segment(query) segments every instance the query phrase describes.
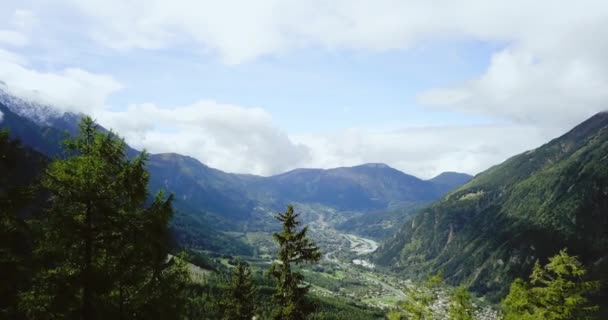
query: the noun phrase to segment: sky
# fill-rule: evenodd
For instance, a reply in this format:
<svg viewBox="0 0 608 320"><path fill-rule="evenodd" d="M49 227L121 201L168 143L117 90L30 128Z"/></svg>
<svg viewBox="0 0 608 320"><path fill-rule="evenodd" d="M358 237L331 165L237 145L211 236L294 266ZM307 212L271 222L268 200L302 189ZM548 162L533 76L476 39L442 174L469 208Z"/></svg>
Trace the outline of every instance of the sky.
<svg viewBox="0 0 608 320"><path fill-rule="evenodd" d="M326 168L380 162L425 179L448 170L476 174L514 155L539 146L608 106L608 5L601 1L556 1L427 0L421 1L373 0L227 0L221 1L187 0L156 1L152 0L5 0L0 3L0 79L11 92L22 97L52 104L62 111L79 112L91 115L103 126L115 130L133 146L153 153L174 152L195 157L205 164L229 172L270 175L301 167Z"/></svg>

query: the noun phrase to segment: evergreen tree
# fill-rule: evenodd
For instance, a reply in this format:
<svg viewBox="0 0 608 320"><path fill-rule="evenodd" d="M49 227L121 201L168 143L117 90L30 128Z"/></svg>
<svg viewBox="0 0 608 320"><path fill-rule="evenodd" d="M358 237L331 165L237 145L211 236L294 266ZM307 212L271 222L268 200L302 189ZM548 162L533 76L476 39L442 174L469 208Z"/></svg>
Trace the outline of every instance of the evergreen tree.
<svg viewBox="0 0 608 320"><path fill-rule="evenodd" d="M155 318L163 314L163 308L181 304L175 291L165 294L169 280L179 281L178 287L187 280L185 268L167 261L168 247L168 223L173 213L171 204L172 196L165 199L161 192L155 199L151 206L146 209L148 174L145 169L146 157L145 152L132 160L126 159L124 142L112 133L101 133L91 118L84 118L80 125L80 135L66 141L67 148L64 158L54 160L47 169L42 179L42 185L50 197L49 209L39 222L43 229L43 236L35 253L39 257L42 268L35 278L33 289L22 296L22 307L31 319L106 319L133 319L142 318L146 315Z"/></svg>
<svg viewBox="0 0 608 320"><path fill-rule="evenodd" d="M451 297L451 303L449 308L448 315L450 320L473 320L474 312L473 306L472 306L470 294L464 286L460 286L454 290Z"/></svg>
<svg viewBox="0 0 608 320"><path fill-rule="evenodd" d="M519 278L512 283L509 293L502 303L505 313L505 320L521 319L526 320L538 319L551 320L574 320L597 319L598 307L590 305L588 299L589 295L598 291L600 286L598 281L587 281L583 279L587 272L576 257L568 255L567 250L562 250L556 256L549 258L549 263L542 267L538 261L534 265L529 284Z"/></svg>
<svg viewBox="0 0 608 320"><path fill-rule="evenodd" d="M277 282L277 291L274 297L276 308L274 314L274 319L281 320L299 320L304 319L312 310L311 306L306 302L305 297L309 287L303 283L304 278L302 274L292 270L293 264L297 265L306 262L315 262L320 260L321 256L318 246L307 237L307 227L302 228L299 232L297 229L301 222L297 220L299 214L294 213L293 206L289 205L285 213L279 213L276 217L282 224L282 231L278 233L273 233L273 238L279 244L278 263L272 263L269 273Z"/></svg>
<svg viewBox="0 0 608 320"><path fill-rule="evenodd" d="M232 277L229 286L226 291L223 301L224 309L223 320L251 320L255 314L256 306L255 298L256 290L253 280L250 267L245 263L239 260L238 261L232 273Z"/></svg>

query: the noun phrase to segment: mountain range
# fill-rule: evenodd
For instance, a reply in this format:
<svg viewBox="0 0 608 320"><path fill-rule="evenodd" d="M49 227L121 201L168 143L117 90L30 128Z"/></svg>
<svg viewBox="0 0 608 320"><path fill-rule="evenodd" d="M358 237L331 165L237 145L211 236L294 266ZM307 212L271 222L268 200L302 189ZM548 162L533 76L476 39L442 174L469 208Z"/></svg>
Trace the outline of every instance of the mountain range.
<svg viewBox="0 0 608 320"><path fill-rule="evenodd" d="M450 190L471 179L469 175L449 172L429 180L423 180L390 167L384 164L368 164L330 169L296 169L285 173L267 177L229 173L209 167L192 157L173 153L149 154L150 188L152 192L163 189L176 195L175 206L178 212L173 223L179 231L177 237L179 242L186 245L221 251L248 252L244 244L236 244L223 235L223 231L250 230L270 231L274 226L272 219L273 213L283 209L288 203L301 203L319 205L338 212L358 212L370 215L427 203L437 199ZM57 108L19 98L0 88L0 111L4 115L0 127L8 129L12 136L21 140L24 145L50 158L61 157L62 141L68 135L75 135L78 130L78 122L84 115L58 112ZM131 157L139 152L129 147L127 151Z"/></svg>

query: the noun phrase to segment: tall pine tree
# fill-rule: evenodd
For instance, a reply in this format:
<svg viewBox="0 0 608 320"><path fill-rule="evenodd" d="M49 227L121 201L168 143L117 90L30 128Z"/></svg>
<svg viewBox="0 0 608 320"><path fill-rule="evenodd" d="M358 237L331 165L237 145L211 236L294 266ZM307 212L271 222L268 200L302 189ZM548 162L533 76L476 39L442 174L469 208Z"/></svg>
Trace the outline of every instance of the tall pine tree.
<svg viewBox="0 0 608 320"><path fill-rule="evenodd" d="M313 310L305 298L310 286L303 284L304 278L302 274L292 270L293 264L297 265L306 262L315 262L320 260L321 256L319 249L314 242L310 240L307 235L308 228L305 227L298 231L297 229L301 222L297 220L299 214L294 213L293 206L289 205L285 213L279 213L276 217L282 224L282 231L278 233L274 233L273 238L279 244L278 263L273 263L270 268L269 273L277 282L277 291L274 296L274 300L276 307L274 314L274 319L279 320L299 320L304 319Z"/></svg>
<svg viewBox="0 0 608 320"><path fill-rule="evenodd" d="M33 290L23 295L22 306L29 318L86 319L133 319L144 318L148 315L156 315L168 305L180 305L173 297L177 293L163 294L169 279L184 283L187 279L185 268L168 260L167 225L173 213L171 203L172 197L165 199L161 193L155 199L150 207L146 207L148 177L145 152L131 161L126 158L124 142L111 132L103 134L90 118L84 118L80 125L80 135L66 141L67 150L63 158L52 161L42 179L42 186L50 196L50 207L41 220L43 235L36 252L44 266L35 277ZM171 299L162 302L161 297Z"/></svg>

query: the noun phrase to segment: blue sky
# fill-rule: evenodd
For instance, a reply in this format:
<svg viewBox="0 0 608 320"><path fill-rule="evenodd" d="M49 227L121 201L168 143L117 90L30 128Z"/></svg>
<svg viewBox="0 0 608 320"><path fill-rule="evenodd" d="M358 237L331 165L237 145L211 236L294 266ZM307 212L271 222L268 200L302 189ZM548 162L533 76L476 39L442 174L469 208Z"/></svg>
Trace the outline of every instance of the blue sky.
<svg viewBox="0 0 608 320"><path fill-rule="evenodd" d="M416 100L417 94L425 90L461 82L480 74L486 69L492 52L499 48L497 44L474 41L449 41L423 44L409 50L392 50L385 52L364 52L348 50L329 51L317 48L312 48L285 55L266 57L236 65L226 65L217 55L200 53L195 47L157 50L137 50L124 54L106 54L92 55L75 47L73 58L56 57L49 63L48 56L32 61L35 68L52 72L71 67L77 61L79 67L95 73L109 73L124 85L123 89L108 97L107 105L114 110L124 109L128 104L150 102L165 106L187 105L203 97L231 104L254 107L262 107L273 115L274 119L289 133L306 133L348 128L355 126L398 127L404 125L450 125L487 123L493 120L486 117L439 110L431 111L419 105Z"/></svg>
<svg viewBox="0 0 608 320"><path fill-rule="evenodd" d="M269 0L216 2L183 0L175 1L7 1L0 5L0 79L17 95L55 105L58 109L93 114L102 125L116 129L134 146L156 152L180 152L227 171L270 175L298 167L329 167L379 161L425 178L449 170L474 174L518 152L533 148L599 111L606 109L608 65L602 59L608 52L605 37L598 36L607 29L608 11L601 1L586 1L557 8L547 0L524 6L525 2L464 1L456 4L439 1L321 1Z"/></svg>

